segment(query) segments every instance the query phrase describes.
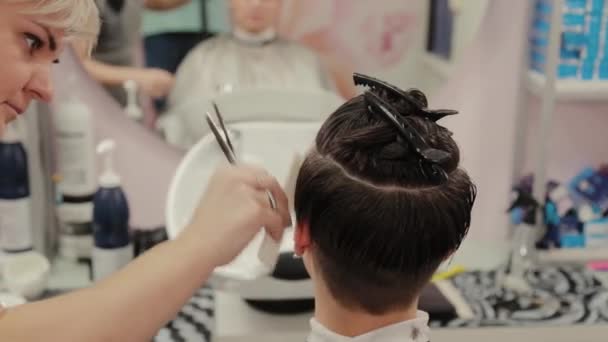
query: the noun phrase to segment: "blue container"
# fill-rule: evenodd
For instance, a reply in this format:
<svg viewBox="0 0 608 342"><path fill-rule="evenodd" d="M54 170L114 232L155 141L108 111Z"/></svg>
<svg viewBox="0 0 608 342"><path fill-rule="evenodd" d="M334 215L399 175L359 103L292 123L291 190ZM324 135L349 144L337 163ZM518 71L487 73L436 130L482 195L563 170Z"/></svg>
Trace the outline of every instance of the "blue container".
<svg viewBox="0 0 608 342"><path fill-rule="evenodd" d="M563 15L563 25L567 27L568 26L583 26L585 23L585 15L583 14L573 14L567 13Z"/></svg>
<svg viewBox="0 0 608 342"><path fill-rule="evenodd" d="M535 20L533 24L533 28L534 30L539 32L548 34L548 33L550 30L550 24L548 21L542 20Z"/></svg>
<svg viewBox="0 0 608 342"><path fill-rule="evenodd" d="M534 35L530 38L530 42L533 48L538 48L545 49L548 45L549 41L547 37L542 35Z"/></svg>
<svg viewBox="0 0 608 342"><path fill-rule="evenodd" d="M13 125L7 128L6 134L0 141L0 247L4 252L13 253L27 251L33 248L32 236L31 213L30 191L27 153Z"/></svg>
<svg viewBox="0 0 608 342"><path fill-rule="evenodd" d="M112 154L116 144L111 140L103 140L98 147L99 153L105 155L105 163L104 170L99 179L100 186L93 199L93 227L94 247L92 252L93 266L93 277L95 281L102 279L119 270L131 261L133 257L133 248L129 228L129 207L127 198L121 187L121 178L113 169Z"/></svg>
<svg viewBox="0 0 608 342"><path fill-rule="evenodd" d="M583 80L589 80L593 79L594 73L594 65L591 61L591 63L583 63L581 66L581 76Z"/></svg>
<svg viewBox="0 0 608 342"><path fill-rule="evenodd" d="M595 61L599 55L599 48L597 44L593 43L594 44L589 44L585 47L583 57L584 55L585 60L591 60Z"/></svg>
<svg viewBox="0 0 608 342"><path fill-rule="evenodd" d="M130 244L129 223L129 217L130 215L128 202L124 193L120 187L112 188L100 188L96 193L94 197L93 228L94 241L96 247L104 249L113 249L125 247Z"/></svg>
<svg viewBox="0 0 608 342"><path fill-rule="evenodd" d="M562 44L569 46L579 47L587 43L588 39L588 38L584 33L580 32L564 32L562 35Z"/></svg>
<svg viewBox="0 0 608 342"><path fill-rule="evenodd" d="M595 37L595 36L599 37L599 33L601 32L602 22L602 18L600 17L590 17L589 19L589 23L588 34L591 36Z"/></svg>
<svg viewBox="0 0 608 342"><path fill-rule="evenodd" d="M591 4L590 9L591 13L596 13L600 15L601 15L604 9L604 0L590 0Z"/></svg>
<svg viewBox="0 0 608 342"><path fill-rule="evenodd" d="M543 15L549 15L552 11L552 5L550 1L544 1L540 0L536 2L536 4L535 9L536 13Z"/></svg>
<svg viewBox="0 0 608 342"><path fill-rule="evenodd" d="M560 49L560 58L563 59L580 59L581 55L581 54L580 50L576 50Z"/></svg>
<svg viewBox="0 0 608 342"><path fill-rule="evenodd" d="M569 64L561 64L558 66L558 70L557 74L558 78L576 78L579 70L578 66Z"/></svg>
<svg viewBox="0 0 608 342"><path fill-rule="evenodd" d="M587 0L566 0L565 5L567 9L586 9L587 7Z"/></svg>
<svg viewBox="0 0 608 342"><path fill-rule="evenodd" d="M560 241L562 249L563 248L581 248L585 247L585 236L582 234L575 232L562 232L560 236Z"/></svg>
<svg viewBox="0 0 608 342"><path fill-rule="evenodd" d="M26 198L30 196L30 192L27 154L23 145L20 141L11 143L0 142L0 200L12 200Z"/></svg>
<svg viewBox="0 0 608 342"><path fill-rule="evenodd" d="M541 64L541 65L546 63L546 55L543 53L536 51L532 51L531 54L531 61L534 63Z"/></svg>

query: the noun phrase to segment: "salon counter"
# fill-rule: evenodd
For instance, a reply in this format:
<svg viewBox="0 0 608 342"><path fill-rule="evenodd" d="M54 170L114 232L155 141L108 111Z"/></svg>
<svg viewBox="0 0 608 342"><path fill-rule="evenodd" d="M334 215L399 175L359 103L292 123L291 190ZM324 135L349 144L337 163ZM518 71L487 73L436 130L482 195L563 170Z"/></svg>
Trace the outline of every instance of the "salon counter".
<svg viewBox="0 0 608 342"><path fill-rule="evenodd" d="M216 329L213 342L242 342L255 340L269 342L304 341L309 331L309 320L312 315L302 315L287 317L279 317L259 312L251 308L237 296L227 293L218 292L216 296ZM504 342L521 341L584 342L596 342L605 341L608 334L608 325L578 325L574 326L553 326L531 327L520 326L499 328L458 328L454 329L440 328L432 328L432 342L458 342L481 341ZM463 265L469 270L493 270L505 263L508 255L509 245L505 243L483 242L472 240L465 241L453 260L453 264ZM608 273L598 273L596 277L608 286Z"/></svg>
<svg viewBox="0 0 608 342"><path fill-rule="evenodd" d="M223 292L215 292L215 327L213 342L263 341L268 342L304 341L308 333L311 314L291 316L279 316L266 314L252 309L238 296ZM432 342L487 341L499 342L522 341L587 342L604 341L608 333L608 325L578 325L570 326L483 328L432 329ZM466 240L453 260L453 264L462 265L471 270L492 270L504 263L508 254L508 245L504 244ZM66 290L80 288L89 285L87 266L74 264L61 259L54 262L48 288ZM608 274L600 273L598 277L608 286Z"/></svg>
<svg viewBox="0 0 608 342"><path fill-rule="evenodd" d="M216 329L213 342L231 342L250 341L254 340L267 342L304 341L309 330L309 322L311 314L284 317L262 313L253 309L237 296L229 293L221 292L216 292ZM465 240L459 251L454 257L452 263L465 266L468 270L489 270L494 269L505 262L509 246L505 244L483 242L483 243L471 240ZM433 334L433 341L449 340L439 338L445 334L439 329L437 335ZM460 336L464 329L456 329L456 336Z"/></svg>

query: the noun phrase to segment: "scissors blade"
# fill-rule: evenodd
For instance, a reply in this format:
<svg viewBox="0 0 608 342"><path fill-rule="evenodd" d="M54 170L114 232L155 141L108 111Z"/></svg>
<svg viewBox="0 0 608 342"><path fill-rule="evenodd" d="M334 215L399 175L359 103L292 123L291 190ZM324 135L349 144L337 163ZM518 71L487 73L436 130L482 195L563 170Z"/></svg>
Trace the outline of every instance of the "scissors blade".
<svg viewBox="0 0 608 342"><path fill-rule="evenodd" d="M223 152L227 159L230 164L236 164L236 159L232 151L227 144L218 129L216 124L213 120L210 113L206 112L206 120L218 143Z"/></svg>
<svg viewBox="0 0 608 342"><path fill-rule="evenodd" d="M217 104L218 103L212 102L215 112L219 122L220 126L224 133L226 140L227 144L234 154L234 148L231 141L230 135L229 135L225 125L223 117L221 113Z"/></svg>

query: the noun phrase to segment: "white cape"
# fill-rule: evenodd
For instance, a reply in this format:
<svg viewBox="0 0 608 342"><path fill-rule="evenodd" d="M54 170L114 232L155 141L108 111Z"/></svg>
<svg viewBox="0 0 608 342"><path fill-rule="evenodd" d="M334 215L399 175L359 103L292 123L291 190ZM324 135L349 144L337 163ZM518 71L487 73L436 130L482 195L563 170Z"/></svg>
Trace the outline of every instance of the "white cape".
<svg viewBox="0 0 608 342"><path fill-rule="evenodd" d="M327 90L329 86L320 62L313 52L296 43L280 39L276 39L263 43L257 43L242 41L231 35L221 35L203 42L190 52L178 70L175 87L169 98L169 108L163 120L166 131L171 130L178 132L181 142L172 142L185 147L199 140L203 131L192 126L194 115L203 126L204 113L200 113L201 107L208 107L204 104L223 94L256 89L273 89L303 91ZM263 101L273 99L259 99ZM228 117L230 113L223 113Z"/></svg>

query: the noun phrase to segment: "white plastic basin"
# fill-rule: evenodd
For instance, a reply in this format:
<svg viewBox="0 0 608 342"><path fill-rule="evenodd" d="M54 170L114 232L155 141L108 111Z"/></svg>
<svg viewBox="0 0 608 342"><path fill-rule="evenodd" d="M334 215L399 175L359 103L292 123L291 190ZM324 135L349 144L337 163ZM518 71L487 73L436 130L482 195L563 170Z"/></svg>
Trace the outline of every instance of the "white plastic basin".
<svg viewBox="0 0 608 342"><path fill-rule="evenodd" d="M320 126L319 122L308 123L298 122L244 122L228 126L229 130L234 130L238 138L233 140L238 158L243 161L251 161L264 167L284 185L287 179L293 157L296 152L304 154L312 144ZM170 186L166 213L168 234L170 238L175 238L189 222L213 172L219 164L225 164L226 160L213 135L209 134L191 149L182 161ZM217 269L213 275L216 284L220 281L224 282L223 287L229 288L231 282L246 281L266 276L273 271L258 261L257 255L263 235L262 229L254 240L232 263ZM293 251L292 232L288 232L283 238L281 251Z"/></svg>

